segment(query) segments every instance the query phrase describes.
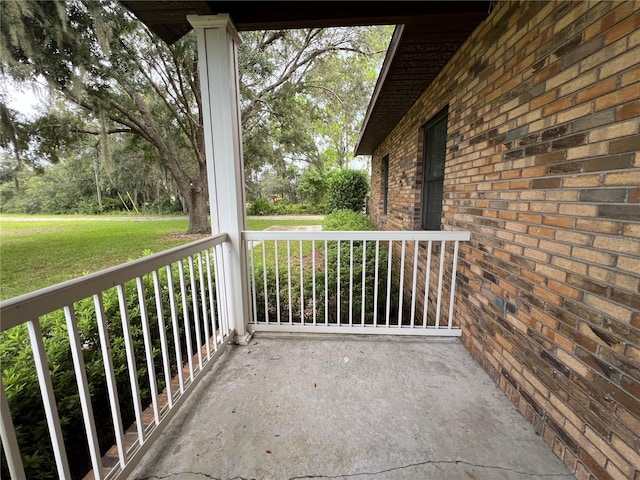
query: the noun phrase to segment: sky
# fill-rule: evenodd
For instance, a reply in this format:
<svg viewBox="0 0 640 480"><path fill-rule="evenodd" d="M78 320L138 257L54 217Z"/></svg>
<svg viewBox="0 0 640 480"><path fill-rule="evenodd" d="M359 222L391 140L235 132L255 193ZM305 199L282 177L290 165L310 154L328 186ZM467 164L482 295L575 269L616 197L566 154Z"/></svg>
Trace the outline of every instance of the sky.
<svg viewBox="0 0 640 480"><path fill-rule="evenodd" d="M1 91L5 96L6 103L8 107L21 113L28 119L34 118L38 108L46 102L48 98L48 94L45 87L36 84L19 86L13 82L3 78Z"/></svg>

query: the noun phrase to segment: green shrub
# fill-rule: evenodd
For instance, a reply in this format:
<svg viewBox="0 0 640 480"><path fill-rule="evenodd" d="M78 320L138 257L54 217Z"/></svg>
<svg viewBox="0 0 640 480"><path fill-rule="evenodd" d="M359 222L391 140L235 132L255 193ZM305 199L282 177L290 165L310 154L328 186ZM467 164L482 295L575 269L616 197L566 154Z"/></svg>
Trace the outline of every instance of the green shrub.
<svg viewBox="0 0 640 480"><path fill-rule="evenodd" d="M256 215L260 216L265 215L269 215L273 213L273 207L267 199L259 198L247 204L246 210L248 215Z"/></svg>
<svg viewBox="0 0 640 480"><path fill-rule="evenodd" d="M304 205L296 203L289 203L284 205L284 211L283 213L288 215L297 214L303 214L308 213L307 207Z"/></svg>
<svg viewBox="0 0 640 480"><path fill-rule="evenodd" d="M102 205L100 209L101 214L103 212L111 212L122 211L124 208L120 200L116 199L107 196L102 198Z"/></svg>
<svg viewBox="0 0 640 480"><path fill-rule="evenodd" d="M82 199L77 202L75 209L79 214L88 215L92 215L100 213L100 208L96 200L91 198L85 198L87 199Z"/></svg>
<svg viewBox="0 0 640 480"><path fill-rule="evenodd" d="M174 200L167 196L161 196L153 202L151 208L154 213L161 214L173 214L182 212L182 205L178 198Z"/></svg>
<svg viewBox="0 0 640 480"><path fill-rule="evenodd" d="M369 217L362 213L357 213L351 210L337 210L325 216L322 225L324 231L356 231L360 230L369 231L373 231L374 227L373 223Z"/></svg>
<svg viewBox="0 0 640 480"><path fill-rule="evenodd" d="M366 172L360 170L342 169L331 173L328 182L328 206L329 212L340 210L352 210L356 212L363 212L365 208L367 195L369 191L369 181Z"/></svg>
<svg viewBox="0 0 640 480"><path fill-rule="evenodd" d="M324 213L321 211L318 212L317 207L315 210L312 206L295 203L290 203L286 201L280 201L271 205L272 209L270 214L279 215L292 215L307 214Z"/></svg>

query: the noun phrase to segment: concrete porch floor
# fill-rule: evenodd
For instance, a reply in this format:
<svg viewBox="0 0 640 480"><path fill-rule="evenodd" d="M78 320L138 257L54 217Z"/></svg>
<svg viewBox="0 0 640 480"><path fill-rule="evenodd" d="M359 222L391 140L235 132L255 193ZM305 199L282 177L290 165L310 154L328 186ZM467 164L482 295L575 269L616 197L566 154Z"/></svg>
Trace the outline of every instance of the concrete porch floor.
<svg viewBox="0 0 640 480"><path fill-rule="evenodd" d="M457 339L427 339L398 337L262 335L257 333L249 346L232 346L206 375L182 408L167 426L160 439L147 453L130 478L190 480L205 479L386 479L483 480L506 479L559 479L574 478L469 354Z"/></svg>

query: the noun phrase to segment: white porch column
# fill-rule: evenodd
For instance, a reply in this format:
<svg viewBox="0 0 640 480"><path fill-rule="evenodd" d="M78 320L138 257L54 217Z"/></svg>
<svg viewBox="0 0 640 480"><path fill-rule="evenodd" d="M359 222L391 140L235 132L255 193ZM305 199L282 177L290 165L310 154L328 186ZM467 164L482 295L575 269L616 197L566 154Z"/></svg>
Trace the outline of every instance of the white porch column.
<svg viewBox="0 0 640 480"><path fill-rule="evenodd" d="M250 337L246 332L245 323L249 318L249 296L245 253L242 248L241 233L246 227L243 163L239 102L236 45L242 41L227 14L201 16L195 15L188 16L188 20L195 29L197 36L201 91L211 219L213 233L227 232L231 241L218 267L227 282L225 300L232 328L236 330L238 343L246 343Z"/></svg>

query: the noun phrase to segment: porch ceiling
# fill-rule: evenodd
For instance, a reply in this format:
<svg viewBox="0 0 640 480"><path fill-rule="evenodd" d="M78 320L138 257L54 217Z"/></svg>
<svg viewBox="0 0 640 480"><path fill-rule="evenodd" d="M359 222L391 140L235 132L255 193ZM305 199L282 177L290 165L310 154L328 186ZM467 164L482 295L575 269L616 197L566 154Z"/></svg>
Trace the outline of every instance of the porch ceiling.
<svg viewBox="0 0 640 480"><path fill-rule="evenodd" d="M228 13L239 31L385 24L402 25L395 33L365 118L356 150L356 155L369 155L373 152L436 76L467 37L488 16L491 1L359 1L317 1L305 2L283 1L143 0L120 0L121 3L167 43L173 43L190 31L191 27L186 19L187 15Z"/></svg>

